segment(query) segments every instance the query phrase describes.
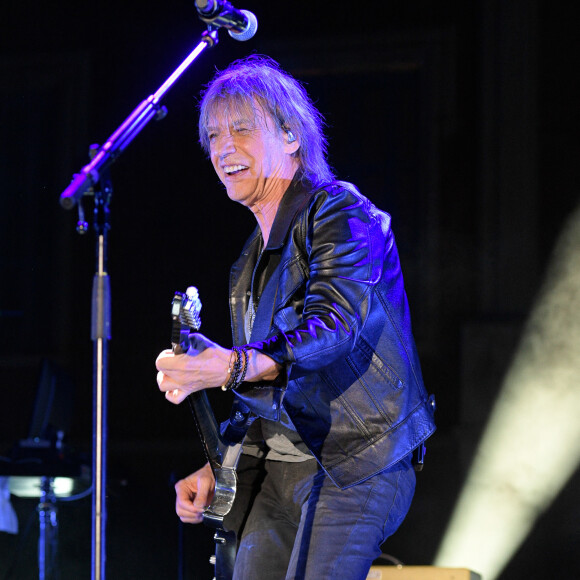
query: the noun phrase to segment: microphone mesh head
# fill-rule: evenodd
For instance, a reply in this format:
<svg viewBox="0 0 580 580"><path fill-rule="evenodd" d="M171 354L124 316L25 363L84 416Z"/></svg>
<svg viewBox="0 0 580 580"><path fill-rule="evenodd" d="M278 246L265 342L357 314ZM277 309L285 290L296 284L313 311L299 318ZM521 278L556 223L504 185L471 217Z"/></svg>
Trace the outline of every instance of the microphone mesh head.
<svg viewBox="0 0 580 580"><path fill-rule="evenodd" d="M229 35L233 38L239 41L244 41L248 40L253 37L256 33L258 28L258 24L256 16L251 12L247 10L240 10L248 18L248 24L246 28L243 32L236 32L232 30L228 30Z"/></svg>

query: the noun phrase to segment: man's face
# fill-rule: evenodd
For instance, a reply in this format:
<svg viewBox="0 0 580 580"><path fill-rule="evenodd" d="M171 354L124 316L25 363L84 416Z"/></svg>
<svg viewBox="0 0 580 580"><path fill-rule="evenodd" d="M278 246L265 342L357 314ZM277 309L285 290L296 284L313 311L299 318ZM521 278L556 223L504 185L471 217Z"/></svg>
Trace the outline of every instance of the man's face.
<svg viewBox="0 0 580 580"><path fill-rule="evenodd" d="M211 161L218 176L226 188L229 197L251 209L264 203L281 199L298 166L292 155L298 148L298 142L288 143L287 134L278 129L273 120L257 104L253 109L249 107L248 113L219 111L208 127Z"/></svg>

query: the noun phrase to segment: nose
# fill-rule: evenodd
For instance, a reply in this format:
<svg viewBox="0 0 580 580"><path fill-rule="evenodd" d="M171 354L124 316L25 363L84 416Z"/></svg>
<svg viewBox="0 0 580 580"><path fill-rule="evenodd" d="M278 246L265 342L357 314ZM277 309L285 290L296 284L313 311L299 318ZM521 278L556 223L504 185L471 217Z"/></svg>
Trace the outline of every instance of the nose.
<svg viewBox="0 0 580 580"><path fill-rule="evenodd" d="M230 132L224 132L218 136L214 145L214 149L220 159L224 159L230 154L235 152L235 146L233 137Z"/></svg>

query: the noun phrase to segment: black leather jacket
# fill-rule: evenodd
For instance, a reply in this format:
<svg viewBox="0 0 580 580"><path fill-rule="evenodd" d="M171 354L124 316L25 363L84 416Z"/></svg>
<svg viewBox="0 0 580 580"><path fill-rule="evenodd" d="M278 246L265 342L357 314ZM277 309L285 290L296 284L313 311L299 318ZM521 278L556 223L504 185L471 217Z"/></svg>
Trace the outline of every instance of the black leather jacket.
<svg viewBox="0 0 580 580"><path fill-rule="evenodd" d="M232 328L235 344L245 344L244 321L251 288L256 302L260 296L250 345L284 366L286 372L274 383L244 383L235 393L256 415L277 421L282 404L302 439L335 483L341 487L348 487L366 479L407 456L434 432L433 405L426 392L411 328L410 317L398 255L388 214L379 210L350 183L336 182L312 191L295 181L286 193L278 210L267 246L261 254L262 238L258 227L246 244L241 256L231 269L230 292Z"/></svg>

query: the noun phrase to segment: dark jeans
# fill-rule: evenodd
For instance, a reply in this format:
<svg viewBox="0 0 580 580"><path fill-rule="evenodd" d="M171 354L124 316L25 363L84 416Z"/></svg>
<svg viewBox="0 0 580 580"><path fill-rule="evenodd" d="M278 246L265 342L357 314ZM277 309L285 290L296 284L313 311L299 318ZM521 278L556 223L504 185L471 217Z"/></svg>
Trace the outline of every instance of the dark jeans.
<svg viewBox="0 0 580 580"><path fill-rule="evenodd" d="M266 461L264 477L245 524L235 566L234 580L333 580L365 580L372 562L381 554L380 545L396 531L409 510L415 487L415 474L410 457L362 483L344 490L337 488L313 459L298 463ZM242 481L242 497L247 492Z"/></svg>

